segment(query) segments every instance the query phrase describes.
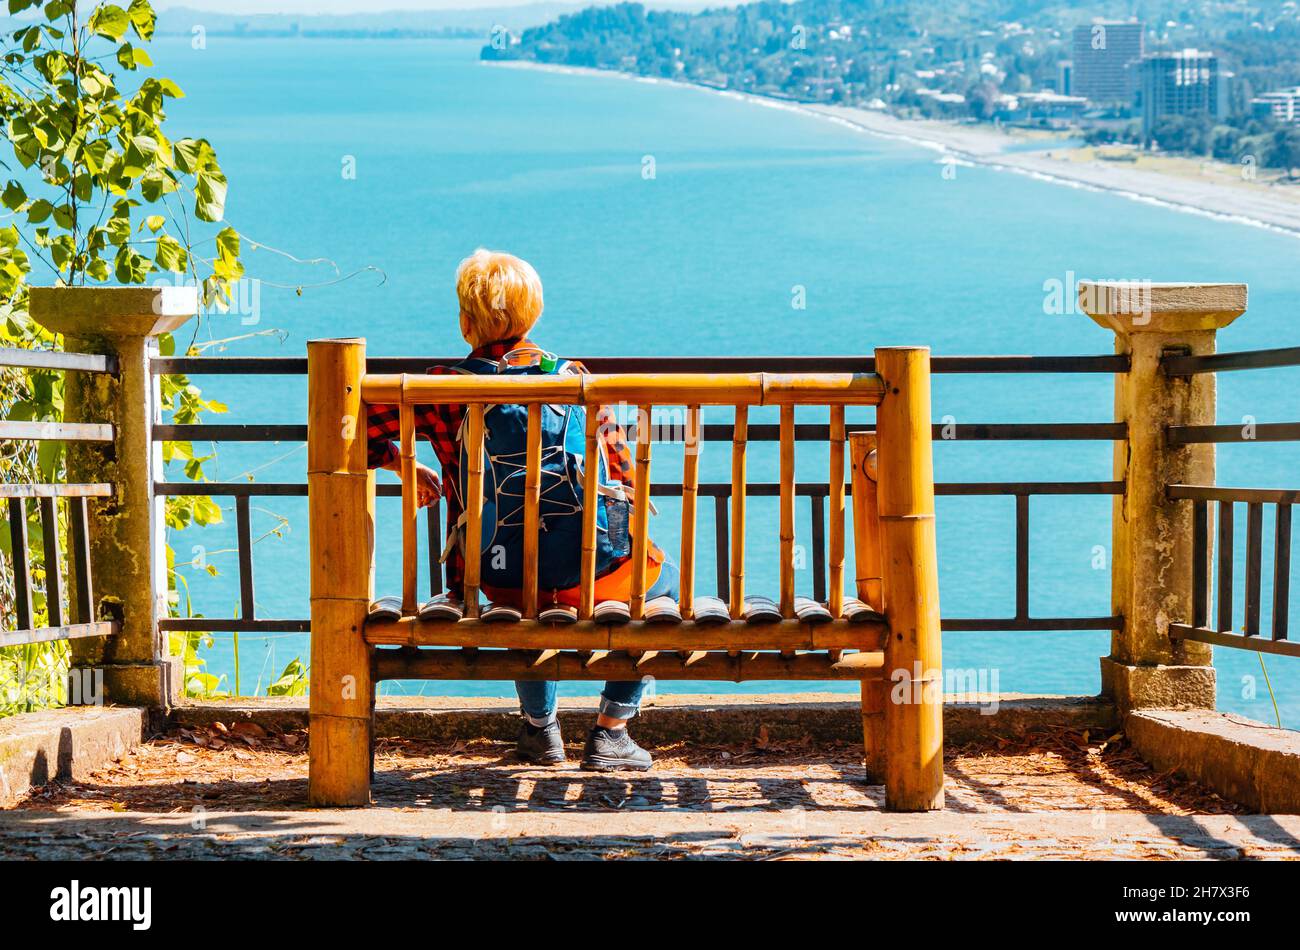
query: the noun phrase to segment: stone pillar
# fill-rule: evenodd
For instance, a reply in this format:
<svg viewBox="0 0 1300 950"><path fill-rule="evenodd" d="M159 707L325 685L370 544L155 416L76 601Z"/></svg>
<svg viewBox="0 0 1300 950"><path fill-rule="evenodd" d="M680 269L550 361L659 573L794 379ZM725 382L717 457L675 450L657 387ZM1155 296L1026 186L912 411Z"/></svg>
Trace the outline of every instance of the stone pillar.
<svg viewBox="0 0 1300 950"><path fill-rule="evenodd" d="M1114 446L1114 479L1124 484L1124 494L1114 498L1112 521L1112 611L1124 618L1123 629L1112 634L1111 655L1101 659L1102 691L1123 713L1135 708L1188 706L1213 709L1215 704L1215 679L1210 646L1193 642L1174 644L1168 636L1169 623L1190 621L1192 608L1191 583L1192 510L1188 502L1168 500L1164 487L1176 483L1214 484L1216 451L1213 445L1169 446L1166 426L1214 424L1216 411L1215 378L1211 373L1179 378L1164 375L1159 362L1166 353L1201 355L1215 352L1216 333L1246 311L1247 287L1241 284L1154 284L1147 282L1081 282L1078 289L1080 309L1116 335L1115 352L1131 357L1130 372L1115 376L1115 420L1126 424L1128 439Z"/></svg>
<svg viewBox="0 0 1300 950"><path fill-rule="evenodd" d="M157 336L177 329L198 312L195 288L118 288L60 287L30 289L30 314L40 324L63 335L66 350L116 356L118 375L68 373L65 391L65 416L71 421L111 423L115 428L114 444L68 443L68 481L112 483L114 496L91 504L91 574L97 614L120 621L120 633L113 637L72 640L73 666L103 670L105 701L164 709L176 701L182 686L179 662L172 662L157 619L167 613L167 584L162 499L154 497L152 485L162 472L161 449L152 443L151 428L159 413L157 381L149 372L149 359L158 352ZM98 619L77 616L78 623Z"/></svg>

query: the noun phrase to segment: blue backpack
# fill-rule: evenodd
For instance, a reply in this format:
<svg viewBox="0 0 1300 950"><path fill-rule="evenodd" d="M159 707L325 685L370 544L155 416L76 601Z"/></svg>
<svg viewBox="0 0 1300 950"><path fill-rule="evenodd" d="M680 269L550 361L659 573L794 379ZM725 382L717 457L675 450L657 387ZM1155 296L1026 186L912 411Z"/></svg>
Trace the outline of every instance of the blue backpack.
<svg viewBox="0 0 1300 950"><path fill-rule="evenodd" d="M584 481L585 443L586 407L544 404L541 408L541 462L539 516L539 591L567 589L579 585ZM526 405L490 405L484 417L485 437L484 496L480 558L482 584L501 588L521 590L528 413ZM621 483L610 479L603 451L598 450L596 576L602 576L631 554L628 521L630 506ZM546 355L545 365L508 365L509 355L500 362L474 357L457 365L456 371L476 375L544 375L580 372L574 364ZM460 446L458 475L452 488L465 512L467 460L463 424L456 436ZM465 518L462 513L453 541L464 550Z"/></svg>

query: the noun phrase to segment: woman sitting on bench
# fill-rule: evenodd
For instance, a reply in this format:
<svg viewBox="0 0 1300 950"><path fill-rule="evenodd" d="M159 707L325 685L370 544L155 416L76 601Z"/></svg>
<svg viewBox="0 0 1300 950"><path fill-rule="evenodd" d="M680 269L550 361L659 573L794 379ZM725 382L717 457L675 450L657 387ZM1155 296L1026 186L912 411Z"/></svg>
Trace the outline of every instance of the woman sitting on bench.
<svg viewBox="0 0 1300 950"><path fill-rule="evenodd" d="M543 607L541 620L569 623L576 619L581 555L582 477L584 464L600 464L595 596L597 620L626 621L632 571L629 528L634 469L624 430L611 410L602 406L598 418L604 457L593 461L581 458L585 448L585 409L580 406L544 406L542 413L542 455L538 584ZM544 310L541 280L532 266L515 256L480 249L459 264L456 276L460 330L473 352L456 366L430 368L429 373L528 375L585 372L579 364L555 359L526 338ZM483 619L518 619L522 585L522 540L527 421L526 406L491 406L485 417L486 454L481 565L484 591L492 602ZM464 473L467 467L461 436L465 405L422 405L415 408L416 435L430 440L442 471L442 481L430 467L417 465L417 495L421 507L434 503L447 486L448 524L455 526L445 557L448 591L461 590L464 565ZM626 723L637 714L644 687L643 681L606 682L596 722L585 743L583 766L594 770L650 769L652 758L628 734ZM516 751L522 760L537 764L563 764L566 754L557 717L557 684L553 681L516 681L523 719ZM371 405L368 418L369 465L400 472L400 461L392 440L401 436L398 407ZM647 611L676 612L679 578L675 564L651 541L646 563ZM456 618L462 609L454 593L430 603L421 614Z"/></svg>

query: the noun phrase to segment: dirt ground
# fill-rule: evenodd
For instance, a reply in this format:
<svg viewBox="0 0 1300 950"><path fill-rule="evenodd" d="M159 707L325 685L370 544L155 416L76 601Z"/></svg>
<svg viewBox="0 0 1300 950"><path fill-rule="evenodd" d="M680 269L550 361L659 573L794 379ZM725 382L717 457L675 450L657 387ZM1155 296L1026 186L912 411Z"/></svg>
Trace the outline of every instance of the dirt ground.
<svg viewBox="0 0 1300 950"><path fill-rule="evenodd" d="M46 787L0 815L0 857L243 857L288 858L515 857L519 858L718 857L773 859L792 857L976 858L1065 857L1166 858L1300 857L1300 820L1248 815L1211 792L1148 768L1127 748L1122 735L1093 735L1066 730L1041 731L1025 738L957 749L946 755L947 808L931 815L892 815L883 811L883 788L866 782L857 746L769 741L764 733L749 746L655 748L656 766L649 772L605 775L580 770L576 744L568 767L540 768L515 762L510 744L485 740L451 745L412 740L380 740L371 809L308 809L305 805L307 767L304 732L270 733L252 722L182 730L144 745L87 781Z"/></svg>

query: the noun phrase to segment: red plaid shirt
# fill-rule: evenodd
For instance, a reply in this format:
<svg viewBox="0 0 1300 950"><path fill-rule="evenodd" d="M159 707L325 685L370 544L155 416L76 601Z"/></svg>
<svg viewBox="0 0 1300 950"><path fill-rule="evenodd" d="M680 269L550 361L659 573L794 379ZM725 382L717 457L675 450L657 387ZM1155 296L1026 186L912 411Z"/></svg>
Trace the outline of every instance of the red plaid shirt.
<svg viewBox="0 0 1300 950"><path fill-rule="evenodd" d="M466 412L465 405L439 404L415 406L415 434L431 443L440 466L443 485L454 483L458 476L459 448L456 438ZM397 405L372 405L367 408L368 466L374 468L384 467L398 459L399 453L392 440L400 438L400 414ZM632 487L634 483L634 463L624 430L608 407L601 407L597 417L605 448L610 478ZM469 358L484 358L495 361L515 349L540 349L526 339L493 342L472 350ZM454 549L446 560L446 587L457 592L463 580L463 558L459 549ZM449 530L456 525L461 513L453 493L443 492L447 505L447 526ZM451 366L429 367L428 373L438 375L456 372ZM585 372L581 364L574 363L577 370Z"/></svg>

